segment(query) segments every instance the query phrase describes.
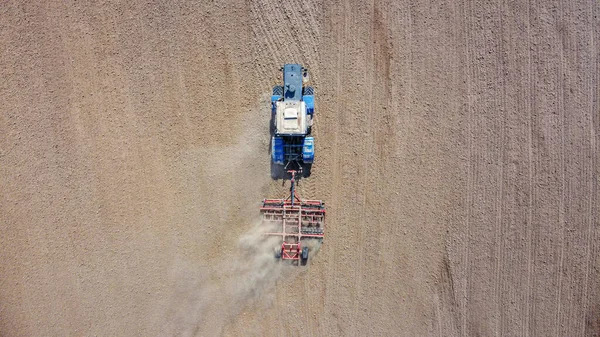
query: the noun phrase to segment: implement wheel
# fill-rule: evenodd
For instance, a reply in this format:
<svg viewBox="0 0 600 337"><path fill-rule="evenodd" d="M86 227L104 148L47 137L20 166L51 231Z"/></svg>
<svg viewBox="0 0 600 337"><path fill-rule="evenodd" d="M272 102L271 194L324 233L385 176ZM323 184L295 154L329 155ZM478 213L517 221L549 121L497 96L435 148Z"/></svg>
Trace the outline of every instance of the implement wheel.
<svg viewBox="0 0 600 337"><path fill-rule="evenodd" d="M302 247L301 256L301 265L303 265L303 266L307 264L309 252L308 247Z"/></svg>

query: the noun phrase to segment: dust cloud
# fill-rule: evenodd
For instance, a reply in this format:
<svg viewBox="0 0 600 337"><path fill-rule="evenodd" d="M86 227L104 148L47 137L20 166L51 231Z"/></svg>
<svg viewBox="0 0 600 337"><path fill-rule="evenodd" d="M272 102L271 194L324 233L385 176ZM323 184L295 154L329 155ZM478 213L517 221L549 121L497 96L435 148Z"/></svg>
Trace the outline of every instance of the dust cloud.
<svg viewBox="0 0 600 337"><path fill-rule="evenodd" d="M239 238L234 255L226 257L216 264L202 267L196 275L192 271L191 266L181 266L178 285L177 294L172 304L179 309L171 313L168 324L172 326L172 330L165 332L183 336L214 336L219 335L226 324L243 310L250 305L269 306L273 303L275 286L278 280L294 270L294 266L282 262L274 257L274 252L280 244L280 239L275 237L267 237L262 234L271 229L263 222L258 222Z"/></svg>
<svg viewBox="0 0 600 337"><path fill-rule="evenodd" d="M281 241L279 237L267 237L263 233L273 230L272 225L257 219L243 218L258 215L258 204L270 181L268 170L268 140L269 96L263 96L259 103L260 109L251 114L259 117L245 119L243 132L232 145L217 147L205 147L186 155L181 162L194 162L202 158L200 167L203 176L210 177L210 181L197 187L200 194L197 200L203 200L207 194L217 205L236 205L215 209L205 208L196 225L199 229L217 226L229 228L227 237L222 237L223 249L217 252L208 250L214 237L201 237L198 243L207 254L205 260L194 258L176 258L169 277L173 283L173 294L167 305L166 321L161 330L166 335L193 336L219 336L224 326L250 305L269 306L273 303L276 283L287 273L291 272L294 268L275 258L274 254ZM239 193L240 186L244 186L244 194ZM235 219L234 214L244 214ZM229 234L238 231L240 235Z"/></svg>

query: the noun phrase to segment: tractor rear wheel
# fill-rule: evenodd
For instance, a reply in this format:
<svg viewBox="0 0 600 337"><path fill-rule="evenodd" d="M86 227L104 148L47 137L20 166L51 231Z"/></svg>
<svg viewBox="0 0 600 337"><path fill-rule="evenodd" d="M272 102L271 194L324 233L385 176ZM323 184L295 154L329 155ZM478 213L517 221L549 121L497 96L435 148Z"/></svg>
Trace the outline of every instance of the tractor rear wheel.
<svg viewBox="0 0 600 337"><path fill-rule="evenodd" d="M301 173L303 178L307 178L311 176L312 163L303 163L302 166L302 173Z"/></svg>
<svg viewBox="0 0 600 337"><path fill-rule="evenodd" d="M274 180L284 179L286 174L284 165L278 164L271 162L271 178Z"/></svg>
<svg viewBox="0 0 600 337"><path fill-rule="evenodd" d="M314 95L314 88L311 86L307 86L303 88L303 95Z"/></svg>

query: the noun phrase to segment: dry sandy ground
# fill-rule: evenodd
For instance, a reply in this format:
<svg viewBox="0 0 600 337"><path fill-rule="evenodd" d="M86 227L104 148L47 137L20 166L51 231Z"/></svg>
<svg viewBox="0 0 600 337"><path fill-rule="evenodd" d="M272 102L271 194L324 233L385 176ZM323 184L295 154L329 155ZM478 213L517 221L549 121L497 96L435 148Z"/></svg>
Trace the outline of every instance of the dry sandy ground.
<svg viewBox="0 0 600 337"><path fill-rule="evenodd" d="M600 153L599 63L600 5L596 0L462 1L231 1L198 3L173 1L70 3L59 1L30 3L2 2L0 9L0 336L239 336L600 336ZM317 94L317 160L310 178L300 181L300 192L306 197L324 199L329 207L326 242L307 268L287 268L263 259L252 234L262 197L285 195L286 187L269 179L268 130L270 88L279 80L278 66L295 61L310 67Z"/></svg>

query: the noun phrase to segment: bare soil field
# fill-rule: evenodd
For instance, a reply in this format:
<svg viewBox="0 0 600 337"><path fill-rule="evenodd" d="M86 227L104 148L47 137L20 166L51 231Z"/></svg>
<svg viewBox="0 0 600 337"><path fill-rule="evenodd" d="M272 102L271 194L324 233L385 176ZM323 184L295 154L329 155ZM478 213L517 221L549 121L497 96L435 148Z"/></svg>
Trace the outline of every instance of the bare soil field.
<svg viewBox="0 0 600 337"><path fill-rule="evenodd" d="M464 1L315 1L232 0L195 2L169 1L120 2L6 1L0 4L0 318L0 336L600 336L600 114L599 97L600 3L594 0ZM309 67L316 93L316 160L310 177L299 181L300 195L325 200L328 210L326 241L305 268L277 264L262 250L255 230L261 198L286 196L288 185L269 179L269 94L280 79L279 66L297 62Z"/></svg>

